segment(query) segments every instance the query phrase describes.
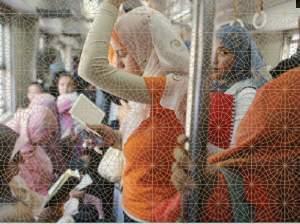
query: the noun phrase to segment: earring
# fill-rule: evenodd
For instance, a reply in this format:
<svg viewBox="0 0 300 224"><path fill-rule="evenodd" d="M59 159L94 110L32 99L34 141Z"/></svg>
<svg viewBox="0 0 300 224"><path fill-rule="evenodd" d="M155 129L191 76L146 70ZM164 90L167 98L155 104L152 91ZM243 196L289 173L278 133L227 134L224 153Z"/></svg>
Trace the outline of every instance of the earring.
<svg viewBox="0 0 300 224"><path fill-rule="evenodd" d="M181 42L179 40L175 39L171 41L170 44L171 48L179 48L181 46Z"/></svg>

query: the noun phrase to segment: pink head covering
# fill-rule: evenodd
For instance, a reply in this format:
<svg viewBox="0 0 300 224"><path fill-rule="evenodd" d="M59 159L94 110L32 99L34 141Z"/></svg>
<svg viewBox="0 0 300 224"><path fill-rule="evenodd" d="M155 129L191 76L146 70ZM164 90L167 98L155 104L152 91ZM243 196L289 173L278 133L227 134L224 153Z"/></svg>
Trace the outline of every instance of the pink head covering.
<svg viewBox="0 0 300 224"><path fill-rule="evenodd" d="M55 101L55 97L49 94L45 93L41 94L39 94L35 96L29 106L30 109L30 107L39 106L43 106L48 108L53 114L57 115L57 110Z"/></svg>
<svg viewBox="0 0 300 224"><path fill-rule="evenodd" d="M59 119L61 135L61 138L67 137L73 133L75 133L73 129L74 129L74 121L70 113L69 112L71 109L78 96L76 91L72 93L65 94L58 96L57 101L57 107L59 115Z"/></svg>
<svg viewBox="0 0 300 224"><path fill-rule="evenodd" d="M24 111L22 113L20 128L19 133L20 135L16 143L14 151L20 151L24 161L20 166L20 175L25 181L29 188L34 191L43 195L46 195L49 187L52 182L54 177L53 173L54 169L53 164L58 164L57 159L53 158L60 158L59 149L57 142L59 135L59 130L57 113L55 99L54 97L48 94L39 94L34 97L28 108Z"/></svg>

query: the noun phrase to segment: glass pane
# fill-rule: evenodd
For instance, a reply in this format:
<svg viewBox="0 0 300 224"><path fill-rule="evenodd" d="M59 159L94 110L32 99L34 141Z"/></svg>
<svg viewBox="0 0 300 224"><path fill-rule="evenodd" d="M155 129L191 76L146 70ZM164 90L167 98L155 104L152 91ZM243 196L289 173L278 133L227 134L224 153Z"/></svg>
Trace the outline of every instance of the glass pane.
<svg viewBox="0 0 300 224"><path fill-rule="evenodd" d="M290 45L289 53L289 57L296 53L298 45L298 43L296 42L292 42Z"/></svg>
<svg viewBox="0 0 300 224"><path fill-rule="evenodd" d="M6 70L10 70L11 57L10 56L11 46L10 33L10 29L9 25L6 25L4 29L4 35L3 42L5 46L3 47L5 48L3 52L3 57L5 58L3 58L5 65Z"/></svg>
<svg viewBox="0 0 300 224"><path fill-rule="evenodd" d="M5 49L4 37L3 32L4 32L2 23L1 25L0 23L0 65L2 69L0 71L0 116L4 113L5 113L6 104L5 101L5 81L5 72L2 70L4 65L4 57L3 53Z"/></svg>
<svg viewBox="0 0 300 224"><path fill-rule="evenodd" d="M6 108L5 99L5 93L4 80L5 82L4 77L4 71L2 70L0 70L0 116L4 114L5 112L5 106Z"/></svg>
<svg viewBox="0 0 300 224"><path fill-rule="evenodd" d="M5 85L5 95L6 107L6 111L12 111L12 98L13 88L12 84L11 65L11 53L10 55L11 49L10 29L9 25L6 25L4 29L4 41L5 45L4 56L5 69L4 73L5 81L4 87Z"/></svg>
<svg viewBox="0 0 300 224"><path fill-rule="evenodd" d="M88 19L93 18L94 18L98 4L99 4L99 0L83 0L83 4L84 12L85 15Z"/></svg>
<svg viewBox="0 0 300 224"><path fill-rule="evenodd" d="M12 92L10 66L10 43L10 33L9 26L6 26L1 24L0 27L0 59L1 64L0 77L0 116L4 114L5 112L10 111L11 111L12 107L10 106L12 101L11 95L12 97Z"/></svg>
<svg viewBox="0 0 300 224"><path fill-rule="evenodd" d="M299 38L299 34L294 34L292 37L292 41L298 40Z"/></svg>
<svg viewBox="0 0 300 224"><path fill-rule="evenodd" d="M4 61L3 58L4 45L3 41L4 43L3 38L3 26L4 25L0 24L0 66L3 66Z"/></svg>

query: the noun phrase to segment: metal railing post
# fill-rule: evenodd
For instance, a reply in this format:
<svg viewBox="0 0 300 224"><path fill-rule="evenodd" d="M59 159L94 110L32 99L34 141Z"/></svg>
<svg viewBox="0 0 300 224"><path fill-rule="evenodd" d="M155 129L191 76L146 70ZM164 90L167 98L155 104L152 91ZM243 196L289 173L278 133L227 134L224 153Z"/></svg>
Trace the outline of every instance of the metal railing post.
<svg viewBox="0 0 300 224"><path fill-rule="evenodd" d="M191 173L192 178L196 184L196 188L191 191L193 192L184 195L183 202L183 217L185 222L199 222L201 217L205 184L204 171L207 160L207 148L208 114L208 97L209 89L207 85L207 81L209 76L212 56L212 51L215 13L215 0L193 0L193 36L191 53L190 72L190 79L188 95L188 100L187 123L186 132L189 139L189 148L190 154L195 165Z"/></svg>

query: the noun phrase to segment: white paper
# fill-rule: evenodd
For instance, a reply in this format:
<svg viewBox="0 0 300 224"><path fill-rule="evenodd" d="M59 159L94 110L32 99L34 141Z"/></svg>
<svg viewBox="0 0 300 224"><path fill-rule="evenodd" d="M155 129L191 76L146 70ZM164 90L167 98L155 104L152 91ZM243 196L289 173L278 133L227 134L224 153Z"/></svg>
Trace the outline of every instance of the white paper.
<svg viewBox="0 0 300 224"><path fill-rule="evenodd" d="M105 113L92 102L84 95L80 94L76 101L74 103L70 111L72 117L82 125L82 126L87 127L87 125L100 125L105 116Z"/></svg>
<svg viewBox="0 0 300 224"><path fill-rule="evenodd" d="M78 178L79 180L80 176L79 171L77 169L74 171L70 169L69 169L67 170L66 170L64 174L62 174L59 178L52 186L48 191L48 195L51 196L52 196L57 193L57 192L63 185L68 179L69 177L73 176Z"/></svg>
<svg viewBox="0 0 300 224"><path fill-rule="evenodd" d="M74 189L79 191L83 189L93 183L92 178L87 174L83 176L80 183L75 187L76 188Z"/></svg>

